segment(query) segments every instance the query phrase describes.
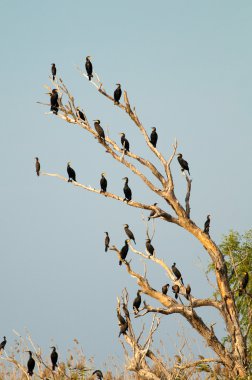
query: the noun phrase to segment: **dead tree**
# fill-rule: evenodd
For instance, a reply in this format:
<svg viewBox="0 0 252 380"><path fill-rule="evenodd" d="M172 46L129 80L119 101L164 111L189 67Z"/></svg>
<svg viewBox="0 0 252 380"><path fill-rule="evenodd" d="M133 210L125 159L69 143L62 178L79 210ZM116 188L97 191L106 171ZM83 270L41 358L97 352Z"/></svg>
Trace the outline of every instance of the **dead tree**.
<svg viewBox="0 0 252 380"><path fill-rule="evenodd" d="M238 314L233 294L230 287L225 260L222 253L211 237L202 230L190 217L190 204L191 180L185 172L184 173L187 184L187 190L184 207L179 201L176 196L173 178L171 170L171 164L177 151L177 141L173 146L173 150L168 159L155 147L150 143L148 135L135 110L131 105L126 91L124 91L124 104L120 103L115 105L128 115L142 135L146 144L146 148L156 156L159 162L159 168L149 160L132 151L124 151L109 135L102 139L91 126L86 115L84 115L85 120L81 119L75 105L75 100L63 81L60 79L53 82L53 86L58 90L60 102L58 114L52 116L60 118L70 124L78 126L94 137L105 152L140 178L144 185L156 195L164 200L167 205L167 210L161 208L156 204L149 205L134 199L127 202L127 206L152 211L153 218L159 218L165 222L172 223L186 230L198 240L208 254L214 266L217 285L221 298L220 302L210 298L204 299L199 299L194 295L190 294L190 303L185 305L178 302L171 297L153 289L146 278L133 270L128 262L123 261L124 266L130 275L135 278L142 292L160 302L160 307L158 308L147 305L141 315L148 313L167 315L177 313L184 317L191 326L201 335L207 346L213 350L217 358L234 378L238 376L245 379L248 375L248 369L246 343L240 327ZM224 321L231 344L231 350L227 349L219 340L215 334L212 326L208 326L197 313L198 307L213 307L218 310ZM172 271L165 262L157 257L147 255L138 251L130 245L131 250L137 255L141 255L147 260L151 260L162 267L174 284L178 284L180 288L179 295L187 297L186 290L181 281L176 279ZM124 198L111 192L102 192L98 189L73 181L72 185L98 194L104 197L112 198L120 202L126 203ZM95 86L99 93L104 96L114 104L114 98L106 92L97 74L94 72L94 78L90 83ZM42 175L50 176L68 182L67 178L59 174L41 172ZM149 175L142 174L141 167L148 171ZM158 181L159 186L154 185L153 176ZM85 73L78 69L83 77L87 77ZM47 89L51 92L51 88L47 85ZM117 248L113 247L115 251L119 252Z"/></svg>

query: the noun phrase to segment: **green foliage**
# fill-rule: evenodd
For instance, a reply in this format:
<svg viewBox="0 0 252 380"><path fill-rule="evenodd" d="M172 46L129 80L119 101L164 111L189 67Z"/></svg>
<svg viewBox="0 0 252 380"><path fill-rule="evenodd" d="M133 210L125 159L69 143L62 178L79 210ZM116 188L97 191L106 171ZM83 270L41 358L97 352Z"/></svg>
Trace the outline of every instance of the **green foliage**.
<svg viewBox="0 0 252 380"><path fill-rule="evenodd" d="M252 255L252 229L242 235L232 230L228 235L224 236L220 246L220 248L224 256L226 261L231 288L234 294L236 304L238 309L241 326L243 333L247 336L248 356L250 364L252 360L252 327L249 329L250 324L252 324ZM244 276L244 272L249 272L249 281L245 292L240 297L238 291L241 281ZM212 265L209 270L213 270ZM228 342L228 338L223 338L227 340Z"/></svg>

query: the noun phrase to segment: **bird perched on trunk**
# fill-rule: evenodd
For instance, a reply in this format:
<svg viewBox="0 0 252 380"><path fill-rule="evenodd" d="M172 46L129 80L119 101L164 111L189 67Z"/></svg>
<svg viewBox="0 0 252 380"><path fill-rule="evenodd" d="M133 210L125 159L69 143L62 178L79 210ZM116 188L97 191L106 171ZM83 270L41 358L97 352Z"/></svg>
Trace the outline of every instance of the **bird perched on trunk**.
<svg viewBox="0 0 252 380"><path fill-rule="evenodd" d="M128 253L129 246L128 245L129 240L125 240L125 244L121 249L119 253L120 257L119 265L122 265L122 260L125 260Z"/></svg>
<svg viewBox="0 0 252 380"><path fill-rule="evenodd" d="M210 225L210 215L207 215L207 219L204 225L204 234L205 232L208 236L209 235Z"/></svg>
<svg viewBox="0 0 252 380"><path fill-rule="evenodd" d="M128 329L128 322L126 321L125 323L120 326L120 330L118 338L119 337L121 336L122 333L124 336L124 333L125 335Z"/></svg>
<svg viewBox="0 0 252 380"><path fill-rule="evenodd" d="M186 288L186 297L188 301L190 299L191 289L190 285L188 284Z"/></svg>
<svg viewBox="0 0 252 380"><path fill-rule="evenodd" d="M152 256L155 255L155 250L151 243L151 241L148 237L148 239L146 239L146 249L148 254Z"/></svg>
<svg viewBox="0 0 252 380"><path fill-rule="evenodd" d="M134 300L133 302L133 306L134 314L137 314L139 312L139 308L141 304L141 290L138 290L137 292L137 296Z"/></svg>
<svg viewBox="0 0 252 380"><path fill-rule="evenodd" d="M105 140L105 134L103 129L100 125L100 120L94 120L94 127L100 139Z"/></svg>
<svg viewBox="0 0 252 380"><path fill-rule="evenodd" d="M136 244L134 235L130 229L129 230L129 226L128 224L124 224L124 229L126 234L130 240L133 240L135 244Z"/></svg>
<svg viewBox="0 0 252 380"><path fill-rule="evenodd" d="M124 150L124 151L129 152L130 144L129 146L129 141L125 138L125 134L124 133L120 133L121 137L121 143Z"/></svg>
<svg viewBox="0 0 252 380"><path fill-rule="evenodd" d="M105 252L107 252L109 247L110 242L110 238L107 231L106 233L105 231L106 236L105 237Z"/></svg>
<svg viewBox="0 0 252 380"><path fill-rule="evenodd" d="M177 263L173 263L172 268L172 270L175 276L176 276L176 280L180 280L183 285L183 280L181 274L181 272L177 269L176 264Z"/></svg>
<svg viewBox="0 0 252 380"><path fill-rule="evenodd" d="M53 63L52 62L51 67L52 65L51 70L53 78L53 82L55 80L56 74L56 70L57 72L55 63Z"/></svg>
<svg viewBox="0 0 252 380"><path fill-rule="evenodd" d="M153 126L152 131L150 137L150 139L149 139L152 145L156 148L157 141L158 139L158 135L156 131L156 128L154 127Z"/></svg>
<svg viewBox="0 0 252 380"><path fill-rule="evenodd" d="M93 375L97 374L96 375L99 380L103 379L103 375L101 370L96 370L91 374Z"/></svg>
<svg viewBox="0 0 252 380"><path fill-rule="evenodd" d="M162 294L167 295L168 290L170 285L168 283L163 286L162 287Z"/></svg>
<svg viewBox="0 0 252 380"><path fill-rule="evenodd" d="M90 58L92 57L88 56L86 58L85 68L86 68L87 75L89 79L90 82L91 80L91 79L93 76L93 68L92 64L90 60Z"/></svg>
<svg viewBox="0 0 252 380"><path fill-rule="evenodd" d="M124 201L126 200L127 202L131 200L132 198L132 192L129 186L128 185L128 181L129 181L127 177L123 178L124 181L125 179L125 184L123 189L124 193L125 196Z"/></svg>
<svg viewBox="0 0 252 380"><path fill-rule="evenodd" d="M121 85L119 84L115 84L118 86L114 92L114 104L119 104L120 102L119 103L122 94Z"/></svg>
<svg viewBox="0 0 252 380"><path fill-rule="evenodd" d="M53 372L55 369L58 365L57 366L58 356L58 352L57 354L56 349L53 345L53 347L51 347L53 351L52 350L51 356L52 368Z"/></svg>
<svg viewBox="0 0 252 380"><path fill-rule="evenodd" d="M57 115L59 108L58 95L58 91L57 89L53 89L51 93L49 93L50 97L51 111L55 114Z"/></svg>
<svg viewBox="0 0 252 380"><path fill-rule="evenodd" d="M154 211L153 209L150 213L149 217L148 218L148 222L156 213L155 209ZM158 203L154 203L153 206L156 206L157 204Z"/></svg>
<svg viewBox="0 0 252 380"><path fill-rule="evenodd" d="M105 173L101 173L101 177L100 182L101 192L106 192L107 190L107 181L105 177Z"/></svg>
<svg viewBox="0 0 252 380"><path fill-rule="evenodd" d="M36 163L35 162L35 167L37 175L38 177L40 174L40 165L39 158L37 157L35 157Z"/></svg>
<svg viewBox="0 0 252 380"><path fill-rule="evenodd" d="M7 342L5 335L3 338L4 339L0 344L0 353L2 349L3 351Z"/></svg>
<svg viewBox="0 0 252 380"><path fill-rule="evenodd" d="M247 286L249 281L249 277L248 272L244 272L244 276L240 282L239 291L239 296L241 296L244 291L245 290Z"/></svg>
<svg viewBox="0 0 252 380"><path fill-rule="evenodd" d="M76 182L76 174L73 168L70 166L71 162L68 162L67 167L67 172L69 177L68 182L72 182L72 180Z"/></svg>
<svg viewBox="0 0 252 380"><path fill-rule="evenodd" d="M174 295L175 293L175 298L177 299L179 294L180 288L178 285L173 285L172 288Z"/></svg>
<svg viewBox="0 0 252 380"><path fill-rule="evenodd" d="M188 172L190 176L189 165L188 167L188 162L184 160L182 155L180 152L178 155L177 153L177 158L179 163L181 167L181 171L184 172L185 170L188 171Z"/></svg>
<svg viewBox="0 0 252 380"><path fill-rule="evenodd" d="M26 351L28 352L30 357L29 358L28 362L27 363L27 367L29 376L32 376L33 375L33 371L35 367L35 361L32 356L32 352L30 351Z"/></svg>
<svg viewBox="0 0 252 380"><path fill-rule="evenodd" d="M78 106L76 109L78 113L79 118L83 120L84 121L86 121L86 119L84 114L80 109Z"/></svg>

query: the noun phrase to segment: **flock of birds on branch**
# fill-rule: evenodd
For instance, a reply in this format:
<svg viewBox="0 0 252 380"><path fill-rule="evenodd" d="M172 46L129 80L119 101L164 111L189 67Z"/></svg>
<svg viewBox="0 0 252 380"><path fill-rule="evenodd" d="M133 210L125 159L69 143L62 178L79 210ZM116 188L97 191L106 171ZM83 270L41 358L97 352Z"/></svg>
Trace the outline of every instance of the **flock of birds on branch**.
<svg viewBox="0 0 252 380"><path fill-rule="evenodd" d="M118 264L122 266L122 262L126 260L129 248L129 243L131 240L136 244L135 238L133 232L129 229L129 225L125 223L124 228L125 232L128 238L119 253L120 259ZM50 94L51 111L57 115L59 110L59 105L58 90L54 88ZM124 201L128 202L132 200L132 192L128 184L130 180L126 177L122 178L125 182L123 189L124 195L125 196ZM94 127L100 140L105 140L105 133L98 119L94 121ZM180 152L177 156L182 172L187 171L190 176L190 172L188 162L185 160ZM142 291L138 289L137 295L133 302L133 308L134 314L137 314L141 305L141 295ZM128 322L118 313L120 328L119 338L121 334L126 334L128 327ZM239 295L243 294L247 286L250 277L246 271L244 276L240 283L239 290ZM85 66L89 81L91 81L93 74L93 66L89 56L87 56ZM124 153L130 152L130 143L126 138L125 133L120 133L121 137L121 142ZM71 167L71 163L69 161L67 165L68 182L76 181L76 175L75 170ZM155 249L151 243L151 239L147 238L145 243L147 254L150 256L155 256ZM149 139L150 143L156 148L158 139L158 135L155 127L153 127ZM114 93L114 103L118 105L122 94L121 85L118 83ZM100 188L101 193L107 193L107 180L104 173L101 173ZM176 281L180 281L182 285L184 285L181 273L176 266L174 262L171 268L176 278ZM28 351L30 356L27 365L29 375L32 375L35 366L35 362L30 351ZM57 365L58 355L54 346L51 354L52 368L54 371ZM210 224L210 215L208 215L204 227L204 232L209 236ZM180 286L176 284L171 287L176 299L178 298L180 290ZM105 251L109 250L110 240L108 232L105 232ZM35 165L37 176L40 176L40 162L38 157L35 157L36 161ZM86 120L84 113L77 106L78 117L85 122ZM162 294L167 295L168 291L170 285L168 283L162 286ZM57 71L54 62L51 69L53 80L55 80ZM185 289L186 293L186 298L190 300L191 288L189 284ZM103 376L101 370L97 370L92 374L96 374L100 380ZM0 345L0 351L5 348L6 340L4 336L4 340ZM148 220L155 216L155 211L151 211ZM124 306L124 311L127 318L128 313L128 309ZM154 206L158 205L154 202Z"/></svg>

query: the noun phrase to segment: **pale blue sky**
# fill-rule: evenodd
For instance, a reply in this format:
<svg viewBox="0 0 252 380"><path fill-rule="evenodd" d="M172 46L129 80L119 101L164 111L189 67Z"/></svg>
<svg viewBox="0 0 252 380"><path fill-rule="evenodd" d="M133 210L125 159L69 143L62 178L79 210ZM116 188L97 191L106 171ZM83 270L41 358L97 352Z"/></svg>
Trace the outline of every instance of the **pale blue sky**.
<svg viewBox="0 0 252 380"><path fill-rule="evenodd" d="M45 115L46 109L35 102L47 100L43 84L49 83L50 63L55 62L59 73L75 96L77 104L84 108L90 120L100 118L104 127L109 127L111 136L118 141L118 133L124 130L131 143L132 150L152 159L152 152L147 152L140 135L128 118L104 98L76 71L75 64L84 66L84 56L92 55L94 67L108 91L112 91L119 81L127 90L131 100L147 130L155 125L159 134L158 148L167 156L171 153L171 145L176 137L179 143L179 150L189 162L192 176L192 219L203 226L207 213L212 215L211 233L217 243L231 228L243 232L251 227L250 207L251 187L251 97L252 79L251 26L252 6L251 1L162 1L94 2L82 1L2 1L0 5L1 61L1 151L2 173L0 181L1 191L1 285L1 321L0 336L6 335L10 344L13 340L12 327L22 332L25 327L29 328L35 341L47 352L53 338L60 352L65 353L74 338L78 338L88 356L94 355L99 367L111 354L120 356L122 352L117 336L116 298L127 285L132 300L137 290L136 282L127 276L124 269L118 267L117 258L111 253L105 254L103 248L103 231L109 231L113 242L120 247L124 241L123 223L128 223L134 231L139 250L144 248L145 233L141 218L141 212L111 200L88 193L52 178L36 178L33 158L38 155L43 170L66 174L66 162L71 161L80 182L98 187L101 172L106 170L110 190L122 196L122 176L129 176L134 198L152 203L157 201L135 176L102 152L99 145L84 132L61 121L51 115ZM202 297L210 295L212 290L204 278L204 269L208 263L206 253L190 235L177 227L158 220L154 242L158 254L170 264L175 260L183 275L186 283L190 282L194 295ZM156 342L161 338L167 345L168 354L174 353L174 330L181 326L181 319L176 315L162 320ZM178 198L183 201L186 187L176 160L172 165ZM166 281L165 275L153 265L149 267L152 287L160 288ZM210 322L217 318L207 310L200 313ZM203 346L200 342L193 348L196 354L201 353ZM143 269L141 261L134 257L133 262L139 270ZM217 328L219 335L223 334L221 322Z"/></svg>

